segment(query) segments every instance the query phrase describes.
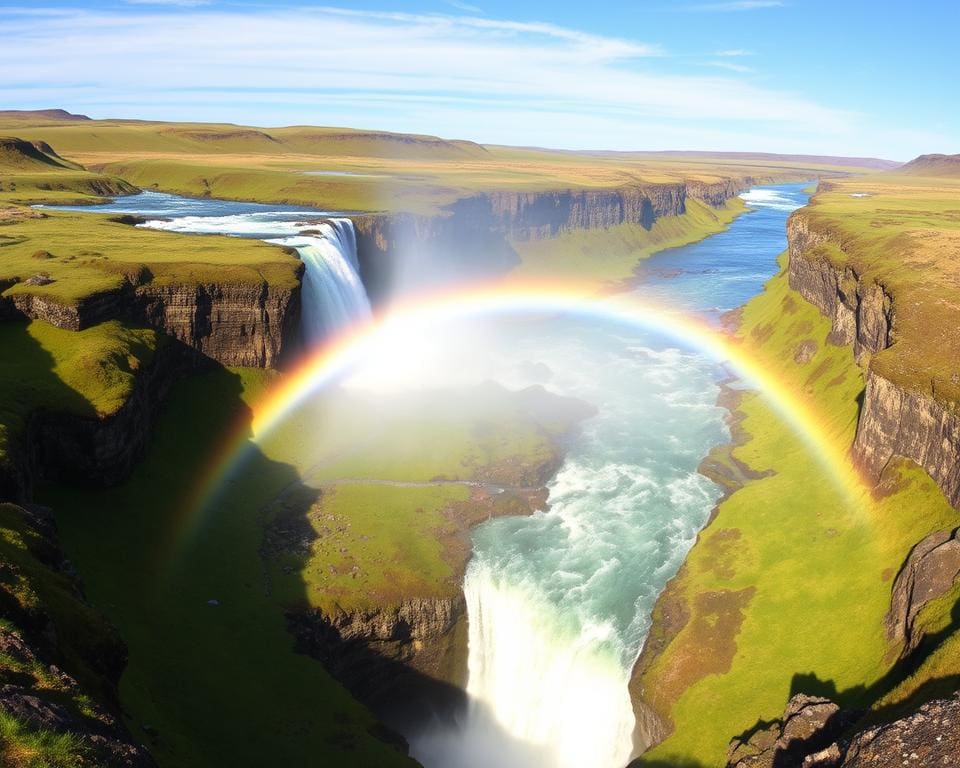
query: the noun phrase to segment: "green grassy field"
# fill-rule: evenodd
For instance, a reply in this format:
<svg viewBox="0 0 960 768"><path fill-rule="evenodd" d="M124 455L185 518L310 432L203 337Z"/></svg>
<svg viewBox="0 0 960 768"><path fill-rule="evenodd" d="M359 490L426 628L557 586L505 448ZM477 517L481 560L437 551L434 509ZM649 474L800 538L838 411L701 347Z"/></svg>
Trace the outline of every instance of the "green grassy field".
<svg viewBox="0 0 960 768"><path fill-rule="evenodd" d="M445 597L458 594L469 553L468 532L471 525L491 515L528 513L544 498L539 489L561 459L556 442L590 411L581 404L534 391L514 394L493 386L436 394L393 396L345 393L324 397L280 429L262 445L265 455L294 465L304 486L274 501L267 510L273 583L285 607L317 606L326 609L394 605L409 597ZM480 481L509 488L503 494L491 494L472 484ZM305 431L302 421L323 427Z"/></svg>
<svg viewBox="0 0 960 768"><path fill-rule="evenodd" d="M115 221L110 215L51 211L24 216L8 226L0 226L0 286L8 285L2 295L30 293L47 297L64 304L73 304L94 294L117 289L125 282L137 285L148 281L156 285L177 284L266 282L280 288L292 288L298 284L299 258L280 247L254 240L201 235L188 235L141 229ZM47 275L53 282L41 285L27 285L23 282L38 274Z"/></svg>
<svg viewBox="0 0 960 768"><path fill-rule="evenodd" d="M744 394L739 407L745 439L732 453L754 471L772 473L752 481L725 500L690 554L660 611L684 605L690 617L639 681L656 710L673 724L673 732L662 744L641 758L640 764L721 765L730 739L761 722L778 718L792 692L830 695L847 707L873 707L896 683L882 620L888 608L892 580L913 545L931 531L957 524L957 515L927 475L907 461L889 468L883 480L887 495L855 507L830 482L824 482L822 464L756 394ZM821 412L838 447L851 445L863 379L849 349L826 344L830 323L787 287L783 272L745 308L741 329L746 344L780 377L795 384ZM797 345L808 339L817 342L817 355L804 365L793 361Z"/></svg>
<svg viewBox="0 0 960 768"><path fill-rule="evenodd" d="M138 186L192 195L313 205L337 210L396 211L437 214L444 205L466 195L485 191L605 188L689 181L715 183L730 179L800 180L824 173L848 173L857 169L830 158L719 156L635 153L578 153L481 145L426 136L306 126L264 129L232 125L127 121L52 120L39 116L6 116L0 116L0 130L27 140L48 142L64 157L94 171L120 177Z"/></svg>

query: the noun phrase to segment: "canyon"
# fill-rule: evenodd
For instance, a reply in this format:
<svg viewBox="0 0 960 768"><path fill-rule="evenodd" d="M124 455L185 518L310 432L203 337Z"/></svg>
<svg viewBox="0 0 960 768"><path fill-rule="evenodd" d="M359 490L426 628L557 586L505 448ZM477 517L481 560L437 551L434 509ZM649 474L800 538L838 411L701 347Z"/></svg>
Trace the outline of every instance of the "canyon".
<svg viewBox="0 0 960 768"><path fill-rule="evenodd" d="M146 451L158 411L175 380L216 365L284 369L304 346L300 335L302 262L293 262L284 278L253 283L157 279L147 270L132 270L118 289L94 293L70 304L39 292L13 292L0 298L0 315L7 320L43 320L59 328L77 331L111 320L142 324L162 333L166 340L138 374L133 394L117 412L105 417L71 417L39 411L29 419L18 447L0 468L0 491L5 497L28 504L38 479L59 480L91 486L113 486L126 478ZM665 218L684 216L690 199L718 208L762 178L743 176L714 183L644 184L617 189L479 193L460 198L433 215L393 212L350 215L357 233L357 254L361 275L375 305L387 302L409 273L429 273L436 283L502 275L520 262L524 243L550 240L575 231L603 231L629 224L648 230ZM832 321L831 343L850 346L858 362L868 367L866 389L852 453L870 477L877 481L895 456L911 458L928 471L954 505L960 503L960 423L948 400L903 386L870 367L873 357L890 351L897 338L897 297L887 286L835 258L845 242L828 228L820 228L801 211L789 218L789 285ZM463 598L411 597L391 605L363 609L289 614L287 620L299 651L318 658L355 696L388 718L397 701L418 688L426 700L443 700L451 712L462 706L466 671L466 619ZM890 623L901 635L924 603L914 598L912 582L895 593L907 595ZM641 703L635 702L639 722L646 723L647 743L656 743L667 731ZM935 599L951 587L956 577L940 579L924 600ZM383 731L378 736L403 747L396 735ZM952 553L940 540L929 549Z"/></svg>

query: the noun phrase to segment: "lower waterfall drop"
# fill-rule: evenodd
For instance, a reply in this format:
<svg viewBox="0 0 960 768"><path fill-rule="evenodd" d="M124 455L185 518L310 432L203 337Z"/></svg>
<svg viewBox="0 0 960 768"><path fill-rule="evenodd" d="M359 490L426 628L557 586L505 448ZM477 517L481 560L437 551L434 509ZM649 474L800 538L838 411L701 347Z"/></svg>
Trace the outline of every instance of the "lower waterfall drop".
<svg viewBox="0 0 960 768"><path fill-rule="evenodd" d="M306 268L302 285L302 313L301 324L305 341L310 344L329 337L341 329L370 317L371 311L369 300L359 274L355 229L351 220L346 218L332 218L317 226L320 234L316 236L301 236L284 239L283 243L296 248Z"/></svg>

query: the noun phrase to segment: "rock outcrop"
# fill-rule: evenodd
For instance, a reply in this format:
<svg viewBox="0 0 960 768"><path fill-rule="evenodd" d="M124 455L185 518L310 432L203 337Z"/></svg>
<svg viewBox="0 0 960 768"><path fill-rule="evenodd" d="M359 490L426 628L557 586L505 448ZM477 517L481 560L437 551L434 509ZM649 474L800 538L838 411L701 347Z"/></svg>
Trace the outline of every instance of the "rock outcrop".
<svg viewBox="0 0 960 768"><path fill-rule="evenodd" d="M960 692L951 698L932 701L921 706L916 712L888 724L869 728L859 733L850 741L839 768L879 768L889 766L915 766L919 768L955 768L960 765Z"/></svg>
<svg viewBox="0 0 960 768"><path fill-rule="evenodd" d="M960 692L951 698L935 700L924 704L912 713L886 724L857 728L853 724L856 714L843 712L830 700L799 695L792 698L782 719L744 739L735 739L730 745L727 768L887 768L891 766L915 766L919 768L955 768L960 765Z"/></svg>
<svg viewBox="0 0 960 768"><path fill-rule="evenodd" d="M834 765L827 760L839 758L839 751L836 747L829 749L849 721L837 705L828 699L798 693L790 699L782 718L750 734L732 741L727 755L727 768L795 768ZM812 755L820 755L816 761L808 758Z"/></svg>
<svg viewBox="0 0 960 768"><path fill-rule="evenodd" d="M919 646L923 639L923 633L915 629L915 620L924 606L947 592L960 578L960 528L952 531L940 531L930 534L914 547L893 586L891 605L884 622L890 639L902 648L901 657L906 657Z"/></svg>
<svg viewBox="0 0 960 768"><path fill-rule="evenodd" d="M127 276L118 290L90 295L73 304L63 303L42 294L21 293L0 297L0 319L19 317L44 320L55 326L70 330L82 330L107 320L117 319L159 329L191 348L226 366L276 367L284 357L297 346L300 311L300 287L276 287L265 281L246 283L159 284L150 280L148 275L138 273ZM295 273L298 282L304 265L298 264Z"/></svg>
<svg viewBox="0 0 960 768"><path fill-rule="evenodd" d="M320 660L331 673L354 695L373 709L390 725L404 732L407 726L424 722L427 713L452 714L464 703L466 680L466 608L462 595L448 598L411 598L397 605L326 613L318 609L288 614L288 624L296 639L298 650Z"/></svg>

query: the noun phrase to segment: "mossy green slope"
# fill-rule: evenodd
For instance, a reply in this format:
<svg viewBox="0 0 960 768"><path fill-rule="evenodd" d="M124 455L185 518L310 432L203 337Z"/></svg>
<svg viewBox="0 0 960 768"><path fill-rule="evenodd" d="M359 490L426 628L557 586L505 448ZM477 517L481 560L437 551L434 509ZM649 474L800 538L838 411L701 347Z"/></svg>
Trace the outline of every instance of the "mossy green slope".
<svg viewBox="0 0 960 768"><path fill-rule="evenodd" d="M0 653L0 684L31 692L41 700L64 708L79 725L88 721L96 726L97 706L91 695L108 702L113 698L107 678L124 652L120 639L102 614L84 602L73 580L60 569L55 545L35 527L26 523L23 510L11 504L0 504L0 634L4 635L6 652ZM0 764L17 768L98 768L105 763L96 757L94 746L83 735L56 732L25 722L6 710L0 712ZM25 642L28 647L50 644L49 638L56 638L56 656L43 659L21 651L18 643ZM59 669L66 670L82 687L63 676Z"/></svg>
<svg viewBox="0 0 960 768"><path fill-rule="evenodd" d="M855 507L825 477L819 458L777 417L757 394L745 393L739 405L744 436L732 455L752 470L770 474L751 481L723 502L667 593L672 604L689 612L685 623L648 666L639 683L655 710L672 724L671 736L641 759L640 764L722 765L729 739L779 715L794 692L829 694L846 707L871 707L896 681L890 679L892 662L882 620L889 606L891 582L912 546L929 532L957 524L957 515L927 475L907 462L890 467L884 479L887 495ZM843 450L852 443L863 379L849 348L828 345L829 322L789 288L783 271L744 310L740 332L745 346L772 372L804 394L825 422L832 440ZM794 361L798 345L808 339L817 343L817 352L806 364Z"/></svg>

